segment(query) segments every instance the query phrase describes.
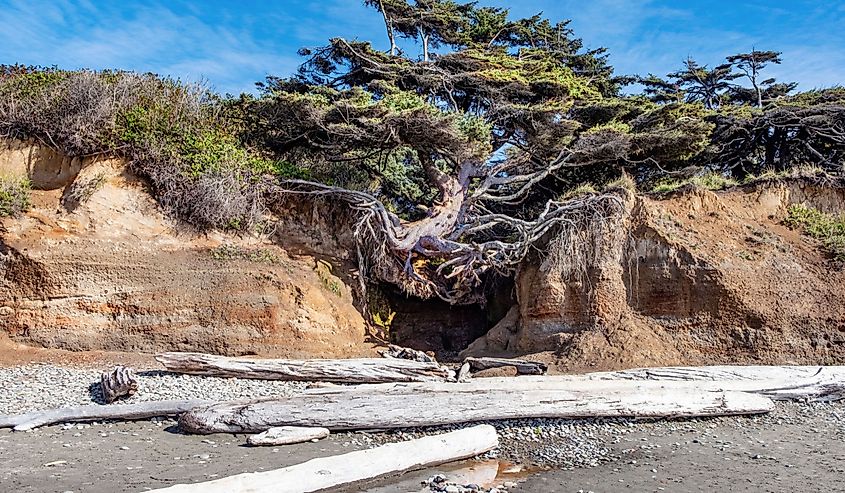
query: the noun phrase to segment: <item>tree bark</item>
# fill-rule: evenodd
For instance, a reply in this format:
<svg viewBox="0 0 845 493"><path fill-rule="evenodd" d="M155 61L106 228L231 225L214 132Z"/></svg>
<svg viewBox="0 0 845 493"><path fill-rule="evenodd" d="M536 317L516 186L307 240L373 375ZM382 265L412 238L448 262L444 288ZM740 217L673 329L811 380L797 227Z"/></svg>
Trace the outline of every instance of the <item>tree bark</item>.
<svg viewBox="0 0 845 493"><path fill-rule="evenodd" d="M423 362L399 359L382 358L331 360L299 360L234 358L198 353L178 353L172 352L155 355L156 360L163 364L167 370L180 373L209 376L272 380L316 381L342 383L422 382L433 381L445 381L453 377L453 372L435 362Z"/></svg>
<svg viewBox="0 0 845 493"><path fill-rule="evenodd" d="M299 464L271 471L242 474L201 483L177 485L153 491L172 493L215 493L248 492L300 493L319 491L380 476L470 458L489 451L498 446L498 438L495 429L489 425L480 425L474 427L434 436L383 445L373 449L357 451L335 456L315 459Z"/></svg>

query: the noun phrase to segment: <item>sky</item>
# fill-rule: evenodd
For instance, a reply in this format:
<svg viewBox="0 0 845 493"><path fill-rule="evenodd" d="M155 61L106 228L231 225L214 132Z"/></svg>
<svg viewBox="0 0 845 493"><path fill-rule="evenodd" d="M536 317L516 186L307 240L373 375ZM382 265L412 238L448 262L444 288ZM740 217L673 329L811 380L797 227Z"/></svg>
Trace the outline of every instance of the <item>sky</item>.
<svg viewBox="0 0 845 493"><path fill-rule="evenodd" d="M372 41L378 49L388 46L382 20L376 11L363 7L359 0L290 1L278 0L74 0L0 0L0 63L17 63L68 68L118 68L167 75L191 81L203 81L219 92L235 94L254 90L254 83L271 74L281 76L291 74L299 64L298 48L320 46L333 36ZM482 0L482 4L509 7L514 17L524 17L540 12L553 20L571 19L574 32L589 47L607 47L617 74L665 74L677 69L688 56L711 66L722 62L726 55L758 49L783 51L784 64L770 69L769 74L780 79L800 82L800 90L832 86L845 82L845 0L709 0L672 1L663 0Z"/></svg>

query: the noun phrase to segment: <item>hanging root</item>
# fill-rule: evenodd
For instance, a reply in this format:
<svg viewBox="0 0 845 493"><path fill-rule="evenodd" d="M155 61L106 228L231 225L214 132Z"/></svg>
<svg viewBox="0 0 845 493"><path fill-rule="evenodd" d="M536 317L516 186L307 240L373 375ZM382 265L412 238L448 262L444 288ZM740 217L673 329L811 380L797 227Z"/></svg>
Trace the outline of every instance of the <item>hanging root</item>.
<svg viewBox="0 0 845 493"><path fill-rule="evenodd" d="M436 296L452 304L482 303L484 279L492 273L510 277L529 252L542 249L547 245L554 260L552 264L563 273L571 273L588 265L588 255L597 255L601 247L601 236L616 227L625 205L626 196L615 193L594 194L566 201L549 201L536 219L529 221L487 211L481 205L475 204L482 212L444 237L421 236L412 244L406 240L411 236L396 216L386 210L382 203L367 193L343 189L305 181L293 180L286 182L287 188L275 188L276 193L327 196L344 201L358 214L353 230L359 270L360 289L364 295L367 282L372 279L397 285L408 294L425 299Z"/></svg>

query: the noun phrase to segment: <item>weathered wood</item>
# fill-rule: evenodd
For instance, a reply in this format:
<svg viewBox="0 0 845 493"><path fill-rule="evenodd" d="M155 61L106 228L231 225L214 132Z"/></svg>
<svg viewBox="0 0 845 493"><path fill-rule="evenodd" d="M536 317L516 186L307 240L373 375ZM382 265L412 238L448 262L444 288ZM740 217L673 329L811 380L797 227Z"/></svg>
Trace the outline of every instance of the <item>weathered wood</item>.
<svg viewBox="0 0 845 493"><path fill-rule="evenodd" d="M416 427L493 420L541 417L558 418L603 417L685 417L765 413L773 408L771 399L747 393L665 389L657 382L627 382L597 390L584 386L577 390L521 388L517 393L505 385L477 387L479 379L466 383L438 384L383 384L354 389L315 389L291 398L271 398L235 401L197 408L182 415L179 426L184 430L195 433L241 432L256 433L277 426L319 426L335 430ZM504 383L522 379L496 379Z"/></svg>
<svg viewBox="0 0 845 493"><path fill-rule="evenodd" d="M101 373L100 383L102 394L106 403L111 403L120 398L128 397L137 393L138 383L131 369L120 365L115 367L110 371Z"/></svg>
<svg viewBox="0 0 845 493"><path fill-rule="evenodd" d="M329 429L317 427L296 427L284 426L271 428L264 432L250 436L247 440L247 444L255 446L269 446L295 444L328 437L330 433Z"/></svg>
<svg viewBox="0 0 845 493"><path fill-rule="evenodd" d="M154 401L131 404L109 405L90 405L39 411L13 416L0 416L0 428L7 427L13 427L15 431L24 431L51 424L68 422L95 421L111 419L129 420L142 419L161 416L174 416L185 412L195 407L211 405L213 401L203 400L169 400L165 401Z"/></svg>
<svg viewBox="0 0 845 493"><path fill-rule="evenodd" d="M499 358L482 357L478 358L474 357L468 357L464 359L464 363L469 363L472 371L481 371L493 368L506 367L515 367L518 375L542 375L546 373L548 369L547 365L543 363L524 360Z"/></svg>
<svg viewBox="0 0 845 493"><path fill-rule="evenodd" d="M771 400L835 400L845 398L845 367L703 367L699 368L664 368L595 373L585 375L474 379L465 383L428 382L424 383L396 383L308 390L296 399L268 399L227 404L198 409L184 415L180 423L188 430L202 433L226 431L259 431L263 428L282 425L323 426L333 429L386 428L417 426L484 420L532 417L555 417L559 418L612 416L651 417L696 416L764 412L771 409Z"/></svg>
<svg viewBox="0 0 845 493"><path fill-rule="evenodd" d="M471 370L471 366L468 362L463 363L458 372L456 378L457 382L464 382L468 381L471 377L470 370Z"/></svg>
<svg viewBox="0 0 845 493"><path fill-rule="evenodd" d="M712 366L708 367L680 367L637 369L612 372L599 372L576 375L505 377L472 379L458 387L454 384L433 382L422 384L384 384L338 388L347 392L410 394L421 392L483 392L496 389L506 390L517 393L529 390L569 390L587 392L591 390L602 392L619 388L628 389L635 388L647 391L653 386L667 390L690 391L733 391L755 393L777 400L833 401L845 399L845 366ZM321 389L308 390L313 393Z"/></svg>
<svg viewBox="0 0 845 493"><path fill-rule="evenodd" d="M357 451L335 456L313 459L304 463L271 471L242 474L201 483L177 485L154 491L172 493L302 493L318 491L380 476L470 458L486 452L498 446L498 439L495 429L489 425L482 425L439 435L425 437L408 441L383 445L373 449Z"/></svg>
<svg viewBox="0 0 845 493"><path fill-rule="evenodd" d="M344 383L421 382L445 381L454 378L454 372L434 362L421 362L402 359L382 358L327 360L299 360L234 358L198 353L164 353L154 356L162 364L170 371L197 375L274 380L321 381Z"/></svg>
<svg viewBox="0 0 845 493"><path fill-rule="evenodd" d="M380 351L381 355L386 358L403 359L424 362L429 362L436 363L436 359L422 351L390 344L387 349Z"/></svg>

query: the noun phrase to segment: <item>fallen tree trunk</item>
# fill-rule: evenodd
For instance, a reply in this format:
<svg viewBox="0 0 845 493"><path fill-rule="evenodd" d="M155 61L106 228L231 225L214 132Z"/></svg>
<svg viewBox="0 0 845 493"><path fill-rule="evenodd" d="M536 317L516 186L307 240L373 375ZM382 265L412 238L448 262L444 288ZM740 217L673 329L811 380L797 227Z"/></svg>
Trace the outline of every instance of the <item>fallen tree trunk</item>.
<svg viewBox="0 0 845 493"><path fill-rule="evenodd" d="M318 381L326 382L347 383L418 382L446 381L453 378L454 374L451 370L436 363L387 358L326 360L299 360L234 358L198 353L170 353L157 354L155 358L170 371L189 374L209 376L272 380Z"/></svg>
<svg viewBox="0 0 845 493"><path fill-rule="evenodd" d="M301 493L318 491L380 476L470 458L489 451L498 446L498 438L495 429L489 425L480 425L469 428L434 436L383 445L373 449L357 451L335 456L313 459L303 463L271 471L241 474L202 483L177 485L153 491L172 493L216 493L245 492Z"/></svg>
<svg viewBox="0 0 845 493"><path fill-rule="evenodd" d="M466 383L397 383L309 390L295 399L269 399L235 402L197 409L183 415L180 423L186 430L199 433L257 431L279 425L322 426L333 429L396 428L488 420L536 417L566 418L627 416L632 417L661 417L704 416L766 412L772 408L772 400L836 400L845 398L845 367L703 367L645 369L566 376L474 379Z"/></svg>
<svg viewBox="0 0 845 493"><path fill-rule="evenodd" d="M481 371L494 368L507 367L514 367L517 371L517 375L542 375L546 373L548 369L547 365L543 363L529 361L525 360L500 358L482 357L478 358L474 357L468 357L464 359L464 363L468 363L473 371Z"/></svg>
<svg viewBox="0 0 845 493"><path fill-rule="evenodd" d="M584 392L594 391L601 392L617 389L639 389L646 392L653 388L683 391L729 391L755 393L777 400L835 401L845 399L845 366L713 366L709 367L678 367L635 369L612 372L599 372L576 375L505 377L473 379L460 385L434 382L423 384L384 384L333 389L338 391L371 393L414 394L420 392L482 392L499 389L517 392L532 390L568 390ZM310 389L308 393L319 392L323 389Z"/></svg>
<svg viewBox="0 0 845 493"><path fill-rule="evenodd" d="M0 428L13 427L15 431L24 431L51 424L68 422L93 421L112 419L131 420L163 416L174 416L185 412L195 407L211 405L213 401L201 400L168 400L116 405L92 405L37 411L15 416L0 416Z"/></svg>
<svg viewBox="0 0 845 493"><path fill-rule="evenodd" d="M629 383L596 391L588 388L577 390L547 390L522 388L518 393L504 386L497 388L473 389L471 384L431 384L411 384L413 392L397 385L392 392L389 385L375 385L348 391L341 389L317 389L289 398L271 398L235 401L196 408L182 415L179 425L183 430L194 433L257 433L276 426L324 427L333 430L416 427L493 420L545 417L550 418L617 417L691 417L766 413L774 407L772 401L765 397L739 392L726 392L666 390L650 381L633 385ZM511 381L520 379L496 379Z"/></svg>

